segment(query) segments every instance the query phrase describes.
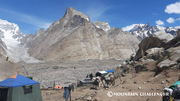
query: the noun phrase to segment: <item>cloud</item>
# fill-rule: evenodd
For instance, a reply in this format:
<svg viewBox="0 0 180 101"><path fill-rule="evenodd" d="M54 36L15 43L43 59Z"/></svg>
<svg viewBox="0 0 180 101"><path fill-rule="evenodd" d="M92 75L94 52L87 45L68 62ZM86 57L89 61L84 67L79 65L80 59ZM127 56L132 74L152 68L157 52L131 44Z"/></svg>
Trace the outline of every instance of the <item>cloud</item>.
<svg viewBox="0 0 180 101"><path fill-rule="evenodd" d="M180 29L180 26L176 26L175 28Z"/></svg>
<svg viewBox="0 0 180 101"><path fill-rule="evenodd" d="M174 13L180 14L180 2L175 2L177 3L167 5L165 11L165 12L169 14Z"/></svg>
<svg viewBox="0 0 180 101"><path fill-rule="evenodd" d="M164 25L164 22L160 20L156 21L155 21L157 25Z"/></svg>
<svg viewBox="0 0 180 101"><path fill-rule="evenodd" d="M133 24L122 28L123 31L129 31L137 25L140 25L138 24Z"/></svg>
<svg viewBox="0 0 180 101"><path fill-rule="evenodd" d="M7 17L8 16L11 17L11 18L20 22L21 22L33 25L40 28L48 28L49 27L51 23L43 20L34 16L26 14L19 12L9 10L0 8L0 11L5 13Z"/></svg>
<svg viewBox="0 0 180 101"><path fill-rule="evenodd" d="M171 17L166 20L168 23L174 23L175 21L176 20Z"/></svg>
<svg viewBox="0 0 180 101"><path fill-rule="evenodd" d="M180 18L179 18L175 20L180 20Z"/></svg>
<svg viewBox="0 0 180 101"><path fill-rule="evenodd" d="M96 5L93 5L87 9L86 14L88 14L90 17L92 22L94 22L98 20L99 20L100 17L105 15L103 14L112 7L110 6L99 5L95 4Z"/></svg>

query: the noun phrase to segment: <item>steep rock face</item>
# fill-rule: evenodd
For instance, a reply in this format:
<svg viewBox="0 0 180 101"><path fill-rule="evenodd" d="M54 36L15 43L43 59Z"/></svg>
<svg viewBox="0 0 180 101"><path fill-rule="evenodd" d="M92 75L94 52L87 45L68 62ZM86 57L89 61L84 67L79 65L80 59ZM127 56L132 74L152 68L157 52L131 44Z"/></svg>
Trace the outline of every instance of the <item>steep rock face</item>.
<svg viewBox="0 0 180 101"><path fill-rule="evenodd" d="M18 73L18 68L17 70L18 66L18 65L14 63L6 61L6 57L4 57L4 56L0 54L0 65L1 63L0 68L0 81L1 81L9 77Z"/></svg>
<svg viewBox="0 0 180 101"><path fill-rule="evenodd" d="M132 35L129 34L131 33L121 31L121 32L111 30L109 35L102 29L95 26L90 20L89 16L85 15L81 12L79 12L71 7L66 10L66 11L65 15L59 20L54 22L45 32L43 31L39 31L43 33L38 34L39 32L36 33L35 36L29 37L32 39L28 39L27 46L29 47L29 51L30 55L38 59L45 61L76 61L80 60L97 59L125 59L129 58L130 54L135 51L135 43L137 46L138 42L136 39L137 42L133 42L132 37L133 38L136 38ZM111 41L111 37L118 37ZM117 36L112 36L111 34L115 34ZM132 40L132 41L128 42L128 40Z"/></svg>
<svg viewBox="0 0 180 101"><path fill-rule="evenodd" d="M116 59L120 58L125 59L129 58L130 55L134 53L138 50L138 46L139 40L128 32L121 31L123 30L120 28L113 28L108 31L108 36L110 40L113 44L113 47L111 47L111 53L112 55L111 56L116 58L114 59Z"/></svg>
<svg viewBox="0 0 180 101"><path fill-rule="evenodd" d="M108 23L109 22L103 22L98 21L94 22L95 26L102 29L107 32L107 31L111 29Z"/></svg>

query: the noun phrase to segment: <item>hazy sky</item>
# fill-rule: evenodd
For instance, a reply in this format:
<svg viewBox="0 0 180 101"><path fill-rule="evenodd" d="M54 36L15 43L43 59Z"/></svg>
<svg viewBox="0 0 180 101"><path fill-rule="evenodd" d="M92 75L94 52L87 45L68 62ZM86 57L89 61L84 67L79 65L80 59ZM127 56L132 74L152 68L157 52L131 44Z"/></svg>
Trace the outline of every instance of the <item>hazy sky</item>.
<svg viewBox="0 0 180 101"><path fill-rule="evenodd" d="M44 28L47 29L51 23L55 21L60 19L65 13L67 7L72 7L77 10L89 16L92 22L99 20L103 22L109 22L110 27L117 27L122 28L125 30L127 30L133 26L133 25L142 23L145 24L150 23L151 26L160 25L160 26L169 27L179 27L180 29L180 0L1 0L0 3L0 19L9 21L10 22L15 23L19 26L21 31L25 34L31 33L35 34L40 28Z"/></svg>

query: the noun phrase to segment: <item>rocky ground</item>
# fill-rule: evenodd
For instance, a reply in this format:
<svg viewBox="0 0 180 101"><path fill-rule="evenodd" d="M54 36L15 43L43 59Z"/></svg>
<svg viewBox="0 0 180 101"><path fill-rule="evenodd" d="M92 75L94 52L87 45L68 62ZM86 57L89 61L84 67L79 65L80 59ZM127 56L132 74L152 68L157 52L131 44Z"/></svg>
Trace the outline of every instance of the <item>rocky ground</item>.
<svg viewBox="0 0 180 101"><path fill-rule="evenodd" d="M170 69L168 70L169 72L167 76L165 71L154 77L154 72L148 72L150 71L145 72L141 72L135 75L137 76L133 77L131 72L126 75L128 76L122 77L122 81L126 81L122 84L119 79L116 79L116 83L115 86L109 86L109 89L105 89L101 86L96 90L90 90L90 87L82 87L75 89L75 90L71 95L71 100L74 101L161 101L162 96L158 95L147 95L150 94L159 94L163 93L163 89L164 87L168 87L173 84L177 81L179 76L180 76L180 70L173 68L175 69ZM64 101L63 94L64 91L62 90L42 90L43 101ZM119 93L136 93L139 95L132 96L114 95L111 97L107 96L108 92Z"/></svg>
<svg viewBox="0 0 180 101"><path fill-rule="evenodd" d="M122 64L122 61L114 60L106 60L102 61L98 60L88 60L90 61L86 61L72 62L73 61L65 62L50 62L35 64L28 64L21 62L18 63L19 66L21 71L21 74L25 76L33 76L33 80L35 80L41 83L41 87L45 87L45 88L49 87L53 87L53 84L57 85L66 86L70 83L77 83L77 80L80 80L85 78L87 74L93 73L94 74L99 71L106 70L104 71L111 69L115 69L118 65Z"/></svg>

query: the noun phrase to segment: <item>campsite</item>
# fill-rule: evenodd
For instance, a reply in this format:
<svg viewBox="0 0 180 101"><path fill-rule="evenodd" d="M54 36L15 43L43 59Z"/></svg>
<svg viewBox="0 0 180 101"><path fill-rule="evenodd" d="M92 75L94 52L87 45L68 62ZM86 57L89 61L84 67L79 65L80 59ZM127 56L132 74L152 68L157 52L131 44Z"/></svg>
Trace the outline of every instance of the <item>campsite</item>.
<svg viewBox="0 0 180 101"><path fill-rule="evenodd" d="M85 86L76 88L71 94L71 101L132 101L133 98L133 101L162 101L162 96L154 95L153 96L154 93L159 94L164 92L164 87L169 87L178 81L178 76L176 75L180 75L180 71L172 70L171 69L170 78L166 78L163 71L158 77L153 77L153 72L142 72L136 75L133 79L131 74L129 74L125 77L122 77L122 81L126 81L122 84L119 79L116 79L115 82L116 82L115 86L109 86L108 90L102 87L104 86L100 84L100 87L97 88L97 90L93 90L89 88L93 86ZM44 90L42 91L43 101L62 101L66 100L62 97L64 91L63 92L63 89L59 90ZM131 92L135 92L139 94L138 96L124 96L126 95L108 97L108 95L107 95L109 91L114 92L122 92L126 93ZM163 85L162 82L162 81L164 81ZM147 95L150 94L151 92L151 95ZM140 86L140 90L139 88Z"/></svg>
<svg viewBox="0 0 180 101"><path fill-rule="evenodd" d="M122 99L126 101L132 101L132 99L134 99L134 101L140 100L138 101L148 101L148 99L152 100L153 101L158 101L162 100L162 96L154 95L153 96L154 93L159 94L163 93L165 87L167 88L173 85L174 84L176 85L179 78L180 72L180 71L176 69L172 69L170 70L169 71L169 77L167 78L165 73L167 73L165 71L159 74L158 76L154 77L154 72L146 71L142 71L144 72L137 73L135 77L132 77L132 73L125 73L123 74L127 76L122 76L120 80L120 78L116 78L115 81L115 85L108 85L108 87L104 87L104 83L103 85L101 81L99 84L99 88L98 86L97 89L92 89L93 85L90 81L88 86L86 83L85 85L80 85L79 87L75 86L73 93L71 90L71 101L122 101ZM6 85L5 88L11 88L11 92L15 89L14 93L18 91L18 92L22 92L15 96L7 96L8 100L9 101L15 101L11 99L17 96L17 98L21 96L22 100L19 101L24 101L24 99L28 99L28 101L34 101L32 96L34 96L34 94L39 97L34 97L41 99L41 100L37 100L40 101L65 101L65 98L63 97L64 91L63 87L59 85L54 85L54 88L40 89L39 83L30 79L17 74L9 78L4 81L0 82L0 86L2 87L2 86ZM32 86L33 90L32 88L33 93L30 93L27 97L27 95L23 93L22 85L35 85L37 86ZM97 76L102 73L105 76L115 71L113 70L109 70L105 71L98 71L93 74L95 76L97 73ZM108 93L110 92L121 93L123 93L119 95L115 95L109 98ZM136 93L139 95L135 96L131 96L123 95L125 93L129 93L128 92L132 93ZM86 75L84 75L85 80L86 79L90 79L91 78L86 78ZM21 81L26 81L26 84L22 84L24 83ZM12 81L16 83L12 85ZM70 97L69 96L68 101L70 101ZM33 91L36 89L38 91ZM41 98L41 94L42 96L42 100Z"/></svg>
<svg viewBox="0 0 180 101"><path fill-rule="evenodd" d="M180 0L148 0L121 0L42 0L15 0L1 0L0 7L0 101L180 101L180 22Z"/></svg>

